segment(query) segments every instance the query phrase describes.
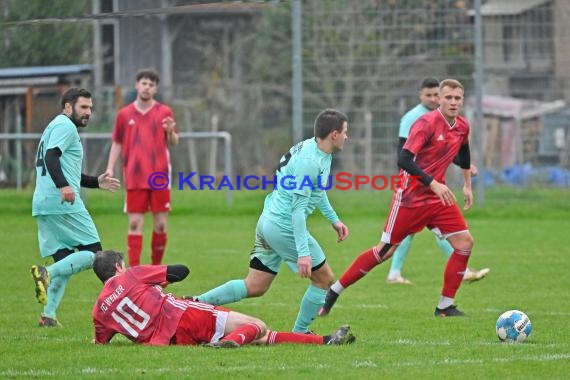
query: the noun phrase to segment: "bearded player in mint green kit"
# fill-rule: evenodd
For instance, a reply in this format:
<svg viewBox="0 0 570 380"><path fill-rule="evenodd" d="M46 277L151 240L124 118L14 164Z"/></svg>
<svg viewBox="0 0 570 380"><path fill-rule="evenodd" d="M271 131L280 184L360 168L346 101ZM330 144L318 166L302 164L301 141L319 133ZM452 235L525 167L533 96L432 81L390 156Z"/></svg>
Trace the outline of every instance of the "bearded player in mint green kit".
<svg viewBox="0 0 570 380"><path fill-rule="evenodd" d="M263 211L258 221L254 247L250 257L249 272L245 279L233 280L194 298L199 301L215 305L220 305L238 301L244 298L261 296L266 293L278 272L281 265L284 261L293 272L298 273L301 278L307 278L311 281L302 299L299 312L293 328L294 332L308 332L311 324L324 302L327 290L334 280L333 273L320 246L307 229L306 218L318 207L336 232L339 243L348 237L348 229L340 220L330 203L326 193L333 153L341 150L347 137L348 119L342 112L332 109L325 109L317 116L314 127L314 137L303 141L295 145L282 157L276 174L277 186L266 198Z"/></svg>
<svg viewBox="0 0 570 380"><path fill-rule="evenodd" d="M439 81L434 78L426 78L422 81L419 95L420 103L406 113L400 120L399 135L399 153L407 139L411 128L415 121L428 112L438 108L439 104ZM401 271L411 246L414 235L410 234L404 239L397 248L392 258L390 270L386 282L389 284L411 284L413 283L402 275ZM478 270L471 268L467 268L464 274L463 281L470 282L477 281L483 278L490 272L490 268L485 268ZM454 249L448 241L435 235L435 240L439 248L447 259L452 253ZM477 171L476 167L472 164L471 169L472 176L476 175Z"/></svg>
<svg viewBox="0 0 570 380"><path fill-rule="evenodd" d="M32 213L38 225L38 236L41 258L53 258L54 264L47 266L35 265L30 269L36 289L36 297L39 303L45 305L39 321L39 327L57 327L61 326L56 317L56 312L64 294L67 283L72 275L92 267L95 252L102 250L100 240L94 224L80 196L80 187L99 188L114 191L120 187L120 181L105 174L98 177L82 174L83 149L77 128L87 126L92 110L91 94L86 89L70 88L63 95L61 100L62 112L51 121L43 132L36 155L36 182L32 206Z"/></svg>

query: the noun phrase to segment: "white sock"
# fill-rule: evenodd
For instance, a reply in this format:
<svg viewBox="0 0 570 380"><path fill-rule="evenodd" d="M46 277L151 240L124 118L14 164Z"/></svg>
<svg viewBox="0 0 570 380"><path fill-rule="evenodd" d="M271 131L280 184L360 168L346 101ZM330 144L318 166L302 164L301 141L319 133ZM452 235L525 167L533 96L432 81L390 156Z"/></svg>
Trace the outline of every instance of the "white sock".
<svg viewBox="0 0 570 380"><path fill-rule="evenodd" d="M340 283L339 281L336 281L331 287L330 289L335 292L335 293L340 294L343 292L344 288Z"/></svg>
<svg viewBox="0 0 570 380"><path fill-rule="evenodd" d="M454 299L449 297L441 296L440 300L438 304L437 308L441 310L446 308L454 304Z"/></svg>

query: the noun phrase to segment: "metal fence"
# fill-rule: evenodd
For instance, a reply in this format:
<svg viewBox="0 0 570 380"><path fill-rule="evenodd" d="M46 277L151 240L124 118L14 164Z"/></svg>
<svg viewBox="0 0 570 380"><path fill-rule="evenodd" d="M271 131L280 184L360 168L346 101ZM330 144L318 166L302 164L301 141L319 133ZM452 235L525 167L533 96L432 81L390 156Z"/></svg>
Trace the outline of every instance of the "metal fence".
<svg viewBox="0 0 570 380"><path fill-rule="evenodd" d="M396 170L395 160L399 118L418 102L418 84L424 77L433 76L440 79L451 77L461 80L466 88L465 114L473 121L475 81L480 81L483 89L484 124L471 132L481 141L482 178L489 184L501 182L520 184L539 182L564 186L570 184L570 131L567 105L570 101L570 28L570 0L482 0L482 78L475 78L474 0L305 0L301 2L302 116L302 137L312 136L312 124L317 112L326 107L336 107L348 113L350 120L349 141L335 159L334 169L364 174L390 174ZM184 22L185 15L168 16L165 22L176 21L177 36L173 37L173 85L160 91L173 96L164 100L173 107L182 132L213 132L224 129L232 134L232 170L237 174L270 174L281 156L292 143L292 103L299 97L292 92L292 10L290 1L266 3L258 17L233 22L231 15L194 17L192 23ZM15 184L14 171L5 169L17 153L14 144L0 144L0 182L3 167L8 176L5 183ZM186 145L178 150L194 149L172 159L184 161L191 154L199 161L206 163L213 154L209 146L193 147ZM110 133L115 112L112 102L100 102L103 123L93 130ZM182 1L149 1L157 8L189 3ZM121 34L120 41L137 38L137 31L132 29L132 35ZM23 162L31 162L24 148ZM117 20L118 26L128 14ZM121 73L129 66L121 65Z"/></svg>
<svg viewBox="0 0 570 380"><path fill-rule="evenodd" d="M172 187L178 187L179 173L185 177L190 176L191 172L198 174L190 177L189 181L199 189L201 185L194 180L205 173L199 170L197 158L194 153L196 149L196 141L207 140L210 152L213 152L208 163L209 171L216 178L217 168L233 182L232 138L230 133L222 131L214 132L183 132L179 134L182 150L174 153L177 159L169 180ZM84 151L83 172L99 175L105 171L111 139L111 133L80 133ZM42 134L6 134L0 133L0 142L13 142L16 150L12 176L15 180L14 186L19 190L31 182L35 174L35 168L24 163L23 146L28 142L33 142L36 146ZM223 162L218 162L218 147L217 140L222 140L223 144L222 150ZM228 187L222 187L226 192L226 203L231 204L233 200L232 193ZM120 171L117 177L121 177Z"/></svg>

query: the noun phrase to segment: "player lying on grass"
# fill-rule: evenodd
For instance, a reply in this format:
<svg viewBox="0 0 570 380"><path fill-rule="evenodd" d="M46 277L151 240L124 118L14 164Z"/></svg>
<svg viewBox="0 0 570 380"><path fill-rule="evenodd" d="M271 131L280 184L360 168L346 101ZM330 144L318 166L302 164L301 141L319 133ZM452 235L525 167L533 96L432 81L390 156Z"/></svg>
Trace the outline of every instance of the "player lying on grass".
<svg viewBox="0 0 570 380"><path fill-rule="evenodd" d="M282 332L268 330L264 322L256 318L221 307L175 297L162 291L167 284L182 281L189 275L189 269L184 265L146 265L126 268L122 253L110 250L97 252L93 265L94 272L105 285L93 308L93 319L95 330L94 342L98 344L107 344L115 334L119 333L136 343L152 345L205 345L218 348L235 348L248 344L276 344L283 343L339 345L352 343L356 340L349 326L342 326L330 335L324 336L300 333Z"/></svg>

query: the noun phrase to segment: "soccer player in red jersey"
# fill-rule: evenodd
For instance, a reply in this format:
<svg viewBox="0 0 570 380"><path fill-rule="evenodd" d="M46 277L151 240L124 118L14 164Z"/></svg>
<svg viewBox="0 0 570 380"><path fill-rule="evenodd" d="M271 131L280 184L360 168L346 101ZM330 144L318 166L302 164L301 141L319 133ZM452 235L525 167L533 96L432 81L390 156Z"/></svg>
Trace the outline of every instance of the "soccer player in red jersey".
<svg viewBox="0 0 570 380"><path fill-rule="evenodd" d="M135 86L137 93L135 101L120 109L116 117L112 138L113 140L109 155L106 173L112 176L116 161L122 156L123 172L126 191L126 211L128 215L129 227L127 243L130 267L139 265L142 248L144 216L150 210L153 215L153 230L151 242L151 262L156 265L162 262L167 241L167 219L170 208L170 186L166 176L170 177L171 167L168 146L178 144L178 134L174 117L171 108L155 100L160 76L153 69L143 69L137 73ZM160 180L153 179L157 172Z"/></svg>
<svg viewBox="0 0 570 380"><path fill-rule="evenodd" d="M342 326L332 334L328 336L300 333L269 331L264 322L256 318L221 307L175 297L171 294L164 294L163 289L167 284L184 280L190 272L185 265L144 265L126 269L122 253L114 251L100 251L95 256L93 267L94 272L103 283L104 287L97 299L92 312L95 331L94 343L101 344L109 343L115 334L121 334L136 343L151 345L194 345L205 344L212 347L223 348L236 348L246 344L275 344L282 343L339 345L352 343L356 340L349 326Z"/></svg>
<svg viewBox="0 0 570 380"><path fill-rule="evenodd" d="M327 294L325 303L319 313L322 317L328 314L342 291L359 280L375 267L390 258L398 245L406 236L420 231L425 227L448 239L454 250L449 258L445 269L443 287L440 300L434 312L435 316L461 316L465 314L454 305L455 296L463 278L474 242L463 216L456 203L455 195L445 184L445 172L458 154L464 180L464 210L469 210L473 201L470 170L469 125L466 119L459 115L463 104L464 96L464 88L458 80L446 79L440 83L440 107L420 117L413 125L398 159L402 181L401 187L395 191L390 210L380 242L375 246L359 255L339 279L332 285ZM418 177L420 183L413 182Z"/></svg>

